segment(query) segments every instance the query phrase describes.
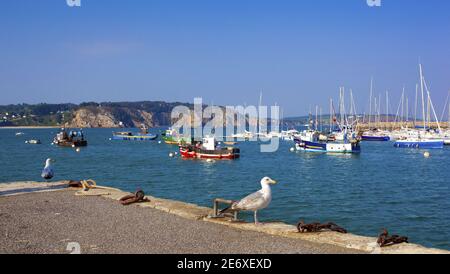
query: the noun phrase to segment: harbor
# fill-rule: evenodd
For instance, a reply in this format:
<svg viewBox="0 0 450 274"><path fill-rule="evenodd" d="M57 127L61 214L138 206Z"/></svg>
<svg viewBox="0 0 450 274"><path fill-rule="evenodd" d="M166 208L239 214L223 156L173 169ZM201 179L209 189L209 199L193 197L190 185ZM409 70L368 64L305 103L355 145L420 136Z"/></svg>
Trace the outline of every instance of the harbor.
<svg viewBox="0 0 450 274"><path fill-rule="evenodd" d="M361 154L318 154L299 151L291 152L294 141L281 141L279 151L272 153L261 153L257 142L237 142L232 144L240 149L240 159L232 160L184 159L178 151L180 147L155 140L151 142L122 142L110 139L114 129L83 129L90 146L78 148L52 146L52 137L58 133L59 129L23 129L24 135L16 137L14 129L1 129L0 141L9 147L11 153L0 155L3 166L0 181L4 183L15 181L42 180L40 176L47 155L52 157L52 182L69 179L95 178L99 184L132 192L141 189L150 195L211 208L213 200L217 198L236 200L259 189L259 182L263 176L269 176L279 182L272 189L272 201L268 208L258 212L259 222L279 221L294 226L301 219L307 222L334 222L344 227L351 233L367 237L377 237L382 228L409 237L411 242L431 248L449 250L449 234L447 213L449 189L444 176L434 176L446 172L445 163L449 148L431 150L429 159L425 157L422 149L403 149L396 152L392 142L361 142ZM41 145L31 146L23 142L31 137L43 140ZM249 222L253 222L253 214L243 212L241 218ZM165 128L149 129L154 134L165 132ZM415 168L404 170L405 164L414 162ZM433 227L428 230L417 230L423 226ZM277 169L273 169L274 162L279 163Z"/></svg>

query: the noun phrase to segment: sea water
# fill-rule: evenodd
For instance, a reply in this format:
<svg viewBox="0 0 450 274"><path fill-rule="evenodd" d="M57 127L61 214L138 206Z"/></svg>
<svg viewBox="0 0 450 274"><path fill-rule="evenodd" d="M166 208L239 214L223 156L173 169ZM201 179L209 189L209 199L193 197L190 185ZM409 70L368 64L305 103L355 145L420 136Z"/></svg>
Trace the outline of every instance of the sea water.
<svg viewBox="0 0 450 274"><path fill-rule="evenodd" d="M430 158L425 158L422 150L394 148L391 142L362 143L362 152L358 155L336 155L302 152L289 152L294 143L281 141L279 151L272 153L261 153L259 144L254 142L242 142L238 144L241 150L241 158L234 161L216 161L212 163L200 160L183 160L178 156L171 158L168 153L178 151L177 147L157 142L110 141L113 129L84 129L89 145L77 152L72 148L61 148L50 144L59 129L0 129L0 182L32 180L42 181L40 175L46 158L56 159L54 181L71 179L78 180L91 178L101 185L116 187L131 192L141 188L149 195L188 202L211 207L214 198L238 199L259 189L261 177L268 176L280 182L273 186L273 200L269 207L259 213L260 221L281 221L295 225L298 220L327 222L332 221L345 228L351 233L376 237L382 228L386 228L392 233L409 236L411 242L437 248L450 249L450 167L450 149L432 150ZM41 139L42 145L25 144L28 139ZM242 215L246 219L252 221L252 213ZM25 132L24 136L14 136L17 131ZM163 130L153 129L151 133L159 133Z"/></svg>

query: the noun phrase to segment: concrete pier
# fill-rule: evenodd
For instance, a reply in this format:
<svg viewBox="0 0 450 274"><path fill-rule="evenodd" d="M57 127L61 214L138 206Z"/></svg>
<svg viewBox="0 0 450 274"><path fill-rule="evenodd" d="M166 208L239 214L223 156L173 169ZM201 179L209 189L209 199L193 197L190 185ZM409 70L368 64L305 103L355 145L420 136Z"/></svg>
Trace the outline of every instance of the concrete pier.
<svg viewBox="0 0 450 274"><path fill-rule="evenodd" d="M376 238L330 232L299 234L294 226L281 223L270 223L260 226L248 223L234 223L226 219L210 219L212 209L191 204L148 196L150 202L123 207L117 200L126 195L130 194L117 189L93 189L84 193L71 189L63 188L66 182L48 184L33 182L20 182L0 185L0 253L69 253L66 246L70 243L80 244L81 253L148 253L159 254L202 253L224 254L254 253L258 254L273 253L288 253L292 254L323 253L426 254L449 254L449 251L427 248L413 244L404 244L379 249L376 243Z"/></svg>

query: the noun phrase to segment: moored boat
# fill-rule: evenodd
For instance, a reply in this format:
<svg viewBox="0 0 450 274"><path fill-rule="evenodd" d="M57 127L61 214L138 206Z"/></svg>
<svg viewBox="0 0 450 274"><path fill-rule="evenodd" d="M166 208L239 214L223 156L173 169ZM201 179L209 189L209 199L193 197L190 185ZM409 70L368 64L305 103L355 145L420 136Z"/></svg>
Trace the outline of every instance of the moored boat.
<svg viewBox="0 0 450 274"><path fill-rule="evenodd" d="M24 142L27 144L41 144L41 141L38 139L31 139L33 140L28 140Z"/></svg>
<svg viewBox="0 0 450 274"><path fill-rule="evenodd" d="M297 150L312 152L338 153L357 153L361 152L360 141L359 139L355 139L349 140L345 137L343 142L335 141L320 141L319 138L320 134L311 132L308 134L306 134L304 138L297 137L293 140L296 142L296 146Z"/></svg>
<svg viewBox="0 0 450 274"><path fill-rule="evenodd" d="M320 142L310 142L306 141L304 145L304 150L307 151L316 152L339 153L360 153L361 149L358 141L354 140L356 141L346 142L348 143L342 142L328 142L324 143Z"/></svg>
<svg viewBox="0 0 450 274"><path fill-rule="evenodd" d="M389 136L377 135L362 135L361 138L362 141L376 141L385 142L390 141L390 137Z"/></svg>
<svg viewBox="0 0 450 274"><path fill-rule="evenodd" d="M220 147L214 137L204 137L201 142L193 142L193 144L185 145L180 145L180 153L183 158L202 159L219 159L217 160L226 159L238 159L240 156L240 149L235 147Z"/></svg>
<svg viewBox="0 0 450 274"><path fill-rule="evenodd" d="M246 130L243 131L245 132L242 132L231 135L232 138L235 138L239 140L249 140L255 138L255 134L257 137L258 135L253 133Z"/></svg>
<svg viewBox="0 0 450 274"><path fill-rule="evenodd" d="M407 135L400 135L396 142L394 143L394 147L403 148L430 149L444 149L444 136L441 134L442 132L439 121L436 114L432 100L431 101L430 91L424 76L423 77L423 72L422 65L419 63L420 85L422 97L422 107L423 129L418 131L417 125L415 130L406 130ZM430 128L431 117L432 113L436 121L437 126L437 130ZM425 105L424 94L425 90L427 97L427 105ZM427 112L425 112L425 108L427 108Z"/></svg>
<svg viewBox="0 0 450 274"><path fill-rule="evenodd" d="M189 141L184 137L176 132L177 131L171 128L170 128L165 131L165 132L161 134L163 136L161 137L166 144L173 145L177 145L189 143Z"/></svg>
<svg viewBox="0 0 450 274"><path fill-rule="evenodd" d="M281 139L287 141L294 141L294 136L298 135L299 133L300 135L300 132L294 129L286 131L282 131L281 134Z"/></svg>
<svg viewBox="0 0 450 274"><path fill-rule="evenodd" d="M87 140L86 140L83 132L81 128L79 131L70 131L69 133L64 129L62 129L60 133L57 134L53 141L53 144L64 147L82 147L87 146Z"/></svg>
<svg viewBox="0 0 450 274"><path fill-rule="evenodd" d="M141 129L141 132L137 133L129 132L130 131L124 132L115 132L114 131L112 140L116 140L137 141L149 141L154 140L158 138L158 135L156 134L149 133L147 127L143 126Z"/></svg>

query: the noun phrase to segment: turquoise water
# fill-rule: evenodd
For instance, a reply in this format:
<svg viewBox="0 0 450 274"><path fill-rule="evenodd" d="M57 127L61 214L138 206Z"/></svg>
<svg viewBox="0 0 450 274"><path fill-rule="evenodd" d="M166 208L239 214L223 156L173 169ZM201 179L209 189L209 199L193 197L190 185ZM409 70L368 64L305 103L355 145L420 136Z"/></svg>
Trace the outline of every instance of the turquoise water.
<svg viewBox="0 0 450 274"><path fill-rule="evenodd" d="M363 143L361 155L333 155L288 152L293 143L282 142L279 151L275 153L260 153L258 143L240 143L241 159L234 161L220 161L213 163L168 157L169 152L176 151L176 147L154 142L142 142L110 141L112 129L85 129L90 145L77 153L73 149L50 146L57 129L0 129L0 142L3 148L0 154L0 182L31 180L41 180L40 175L45 159L49 157L56 160L54 180L93 178L100 184L132 191L141 188L150 195L189 202L212 207L212 200L217 197L237 199L258 189L260 179L264 176L269 176L280 182L273 189L273 201L269 208L260 213L260 221L282 221L294 224L301 218L308 222L319 221L332 221L346 228L352 233L370 236L377 236L381 228L386 227L393 233L409 236L411 241L430 247L450 249L450 170L449 166L450 148L431 151L431 158L425 159L421 150L396 149L389 143ZM24 140L36 138L42 140L43 145L26 145ZM25 132L25 136L14 136L17 131ZM252 214L245 214L245 219L252 220Z"/></svg>

